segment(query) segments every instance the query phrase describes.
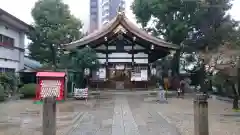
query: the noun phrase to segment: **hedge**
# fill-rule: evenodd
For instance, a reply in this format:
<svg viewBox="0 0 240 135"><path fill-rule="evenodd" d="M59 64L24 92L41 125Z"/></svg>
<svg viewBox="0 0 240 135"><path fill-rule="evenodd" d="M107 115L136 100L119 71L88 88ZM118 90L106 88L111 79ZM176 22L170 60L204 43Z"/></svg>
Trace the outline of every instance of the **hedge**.
<svg viewBox="0 0 240 135"><path fill-rule="evenodd" d="M20 89L20 91L24 98L30 98L35 97L36 85L37 84L31 83L29 84L24 84Z"/></svg>
<svg viewBox="0 0 240 135"><path fill-rule="evenodd" d="M4 101L5 99L4 87L0 84L0 101Z"/></svg>

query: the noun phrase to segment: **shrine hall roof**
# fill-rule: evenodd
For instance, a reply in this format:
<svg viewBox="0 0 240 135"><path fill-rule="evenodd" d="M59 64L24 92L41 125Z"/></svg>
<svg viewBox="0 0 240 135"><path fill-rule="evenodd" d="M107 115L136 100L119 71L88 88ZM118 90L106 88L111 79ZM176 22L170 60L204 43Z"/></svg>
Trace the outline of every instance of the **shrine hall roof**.
<svg viewBox="0 0 240 135"><path fill-rule="evenodd" d="M125 16L124 12L119 12L119 14L107 24L100 29L86 36L79 40L71 42L71 43L65 45L65 48L68 49L73 49L80 46L85 45L87 45L95 41L103 38L103 40L105 36L111 32L112 32L118 28L120 26L122 26L126 31L131 33L138 38L149 42L154 45L170 49L179 49L179 46L165 41L156 37L150 35L145 31L139 28L134 24Z"/></svg>

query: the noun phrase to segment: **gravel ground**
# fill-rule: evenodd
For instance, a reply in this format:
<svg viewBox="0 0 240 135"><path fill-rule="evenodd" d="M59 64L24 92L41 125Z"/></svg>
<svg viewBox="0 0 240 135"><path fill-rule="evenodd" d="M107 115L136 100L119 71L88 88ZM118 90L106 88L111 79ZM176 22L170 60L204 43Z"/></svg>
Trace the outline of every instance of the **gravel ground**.
<svg viewBox="0 0 240 135"><path fill-rule="evenodd" d="M34 104L32 100L21 100L17 101L13 101L5 103L0 104L0 135L42 135L41 129L42 117L42 105L38 105ZM96 100L92 99L94 100L89 100L87 104L85 101L78 100L76 101L67 101L63 103L58 103L57 106L57 133L58 135L62 134L66 134L71 128L72 125L83 115L84 111L79 111L78 109L84 110L86 111L93 107L96 101ZM79 107L75 108L77 107L75 106L81 106Z"/></svg>
<svg viewBox="0 0 240 135"><path fill-rule="evenodd" d="M193 108L192 99L169 99L169 103L167 104L162 104L154 103L156 104L151 104L151 106L158 109L158 113L168 121L168 122L177 127L179 132L183 135L193 135L194 133L194 125ZM240 133L240 127L239 129L240 121L240 113L236 113L231 110L232 105L231 104L215 100L210 99L209 102L209 129L210 135L239 135Z"/></svg>

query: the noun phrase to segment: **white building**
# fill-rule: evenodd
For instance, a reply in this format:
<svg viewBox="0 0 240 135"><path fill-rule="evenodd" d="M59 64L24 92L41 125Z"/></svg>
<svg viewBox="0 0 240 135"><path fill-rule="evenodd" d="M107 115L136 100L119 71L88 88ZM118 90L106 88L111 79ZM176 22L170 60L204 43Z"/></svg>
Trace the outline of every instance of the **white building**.
<svg viewBox="0 0 240 135"><path fill-rule="evenodd" d="M104 25L106 24L110 21L115 17L117 16L118 9L121 8L123 9L121 10L125 10L126 6L126 4L125 0L102 0L100 8L101 8L101 10L102 14L100 16L101 20L101 24L99 25Z"/></svg>
<svg viewBox="0 0 240 135"><path fill-rule="evenodd" d="M100 28L105 25L109 22L115 17L116 17L119 9L120 7L122 11L125 11L126 9L126 0L90 0L90 18L89 31L90 33L94 32Z"/></svg>
<svg viewBox="0 0 240 135"><path fill-rule="evenodd" d="M25 33L29 30L30 26L12 15L1 9L0 10L0 72L17 72L23 69L24 69L24 45Z"/></svg>

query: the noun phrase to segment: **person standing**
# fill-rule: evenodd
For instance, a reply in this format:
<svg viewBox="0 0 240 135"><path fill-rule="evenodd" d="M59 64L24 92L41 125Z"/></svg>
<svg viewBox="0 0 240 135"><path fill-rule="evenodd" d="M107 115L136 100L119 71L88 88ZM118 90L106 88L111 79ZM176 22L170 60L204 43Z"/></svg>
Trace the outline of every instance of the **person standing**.
<svg viewBox="0 0 240 135"><path fill-rule="evenodd" d="M167 92L169 85L169 81L168 77L164 77L163 82L164 80L164 88Z"/></svg>
<svg viewBox="0 0 240 135"><path fill-rule="evenodd" d="M184 97L185 87L185 83L186 83L184 79L182 79L180 83L180 89L181 93L180 91L182 98Z"/></svg>
<svg viewBox="0 0 240 135"><path fill-rule="evenodd" d="M181 90L180 87L180 80L178 76L176 74L173 80L173 89L177 91L177 97L180 97Z"/></svg>
<svg viewBox="0 0 240 135"><path fill-rule="evenodd" d="M169 81L168 77L164 77L163 81L164 83L164 92L165 98L167 101L167 93L169 86Z"/></svg>

